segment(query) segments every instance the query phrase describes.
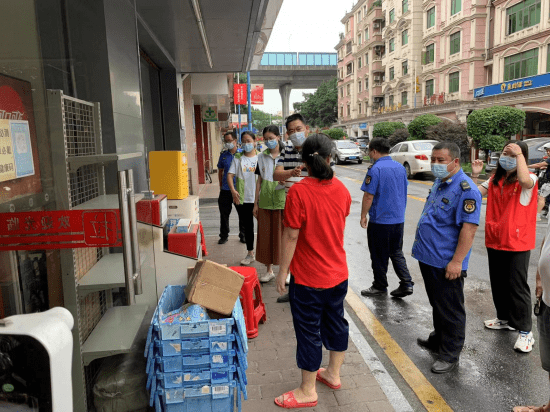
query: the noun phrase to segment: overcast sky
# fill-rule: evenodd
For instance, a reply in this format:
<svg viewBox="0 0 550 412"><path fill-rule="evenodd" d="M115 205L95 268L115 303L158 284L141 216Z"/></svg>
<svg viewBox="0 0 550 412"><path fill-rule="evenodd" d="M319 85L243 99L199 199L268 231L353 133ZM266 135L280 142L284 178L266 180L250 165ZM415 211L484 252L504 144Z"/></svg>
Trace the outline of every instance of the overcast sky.
<svg viewBox="0 0 550 412"><path fill-rule="evenodd" d="M350 0L284 0L268 43L266 52L335 52L334 47L339 42L339 34L344 28L340 21L352 7L354 2ZM278 90L266 90L264 96L264 105L253 105L258 109L274 114L282 109L281 99ZM315 90L292 90L290 98L290 108L293 109L293 102L303 101L302 92L311 92Z"/></svg>

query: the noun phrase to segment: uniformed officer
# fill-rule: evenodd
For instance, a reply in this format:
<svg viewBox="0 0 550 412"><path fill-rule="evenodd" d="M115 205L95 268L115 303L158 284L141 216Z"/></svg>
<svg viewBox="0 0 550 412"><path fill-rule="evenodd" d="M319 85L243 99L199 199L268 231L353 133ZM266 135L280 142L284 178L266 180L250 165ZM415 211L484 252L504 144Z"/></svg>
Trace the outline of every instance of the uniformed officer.
<svg viewBox="0 0 550 412"><path fill-rule="evenodd" d="M411 255L418 260L429 300L433 310L433 320L434 330L427 339L416 339L419 345L435 352L439 356L430 370L435 373L447 373L456 367L464 344L466 319L463 288L474 236L480 221L481 194L476 186L460 167L460 149L455 143L443 142L434 146L431 157L431 167L436 179L428 197L417 227L416 235Z"/></svg>
<svg viewBox="0 0 550 412"><path fill-rule="evenodd" d="M232 131L224 134L224 150L221 154L217 165L218 171L218 178L220 186L220 192L218 200L218 204L220 213L220 225L219 244L223 244L227 242L230 229L229 226L229 219L233 205L233 197L227 182L227 174L229 170L235 154L238 150L236 133ZM245 243L244 234L244 226L239 220L239 236L241 243Z"/></svg>
<svg viewBox="0 0 550 412"><path fill-rule="evenodd" d="M399 287L391 292L392 296L400 298L413 294L413 283L402 251L408 179L405 168L389 156L390 144L386 138L375 138L370 142L368 150L369 157L375 161L374 165L370 166L362 186L361 190L365 192L363 197L360 223L362 227L367 229L367 235L372 267L374 278L372 286L368 289L361 291L362 296L375 296L387 294L388 283L387 278L388 261L391 259L395 271L400 281ZM367 225L367 214L370 216Z"/></svg>

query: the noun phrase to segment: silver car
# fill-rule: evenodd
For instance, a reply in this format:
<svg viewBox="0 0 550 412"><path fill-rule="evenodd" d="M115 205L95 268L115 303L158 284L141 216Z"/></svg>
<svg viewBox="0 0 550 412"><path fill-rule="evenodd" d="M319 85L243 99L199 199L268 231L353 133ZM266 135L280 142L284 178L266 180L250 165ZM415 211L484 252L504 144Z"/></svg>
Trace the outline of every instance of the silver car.
<svg viewBox="0 0 550 412"><path fill-rule="evenodd" d="M439 142L432 140L415 140L413 141L406 141L396 144L390 151L390 157L394 160L402 164L405 168L407 173L407 177L410 178L417 173L431 173L431 169L430 158L433 146Z"/></svg>
<svg viewBox="0 0 550 412"><path fill-rule="evenodd" d="M360 165L363 160L363 154L358 146L353 142L349 140L334 140L333 143L332 155L333 159L336 164L340 164L346 161L357 161Z"/></svg>

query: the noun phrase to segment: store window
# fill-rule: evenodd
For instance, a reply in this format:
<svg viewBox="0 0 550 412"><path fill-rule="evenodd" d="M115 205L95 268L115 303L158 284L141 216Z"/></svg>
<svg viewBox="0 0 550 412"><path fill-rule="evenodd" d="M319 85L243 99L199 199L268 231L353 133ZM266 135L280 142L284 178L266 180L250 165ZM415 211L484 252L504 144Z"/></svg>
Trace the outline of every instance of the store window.
<svg viewBox="0 0 550 412"><path fill-rule="evenodd" d="M402 31L402 45L407 45L408 43L408 29Z"/></svg>
<svg viewBox="0 0 550 412"><path fill-rule="evenodd" d="M395 9L391 9L389 13L389 22L390 24L394 22L395 20Z"/></svg>
<svg viewBox="0 0 550 412"><path fill-rule="evenodd" d="M389 79L390 81L394 80L394 75L395 75L394 71L394 67L390 67L389 70Z"/></svg>
<svg viewBox="0 0 550 412"><path fill-rule="evenodd" d="M451 15L454 15L460 12L461 10L461 1L463 0L451 0Z"/></svg>
<svg viewBox="0 0 550 412"><path fill-rule="evenodd" d="M427 28L431 28L431 27L435 26L435 7L433 7L427 11Z"/></svg>
<svg viewBox="0 0 550 412"><path fill-rule="evenodd" d="M541 0L524 0L524 1L513 6L506 10L508 26L508 35L540 23L541 13Z"/></svg>
<svg viewBox="0 0 550 412"><path fill-rule="evenodd" d="M512 56L506 57L504 61L504 81L512 80L529 76L538 75L538 47Z"/></svg>
<svg viewBox="0 0 550 412"><path fill-rule="evenodd" d="M395 38L391 38L389 41L389 52L393 52L395 49Z"/></svg>
<svg viewBox="0 0 550 412"><path fill-rule="evenodd" d="M450 37L450 55L457 54L460 50L460 32L459 32L452 34Z"/></svg>
<svg viewBox="0 0 550 412"><path fill-rule="evenodd" d="M434 93L434 81L433 79L431 80L427 80L425 86L425 93L426 97L431 97Z"/></svg>
<svg viewBox="0 0 550 412"><path fill-rule="evenodd" d="M403 14L407 12L408 10L408 0L402 0L402 12Z"/></svg>
<svg viewBox="0 0 550 412"><path fill-rule="evenodd" d="M459 72L456 72L449 74L449 93L455 93L459 91L459 77L460 73Z"/></svg>
<svg viewBox="0 0 550 412"><path fill-rule="evenodd" d="M408 103L408 94L406 91L401 93L401 102L403 106L406 106Z"/></svg>
<svg viewBox="0 0 550 412"><path fill-rule="evenodd" d="M435 59L435 44L431 44L427 46L423 56L423 64L426 64L433 63Z"/></svg>
<svg viewBox="0 0 550 412"><path fill-rule="evenodd" d="M404 61L402 64L402 75L407 75L408 73L408 61Z"/></svg>

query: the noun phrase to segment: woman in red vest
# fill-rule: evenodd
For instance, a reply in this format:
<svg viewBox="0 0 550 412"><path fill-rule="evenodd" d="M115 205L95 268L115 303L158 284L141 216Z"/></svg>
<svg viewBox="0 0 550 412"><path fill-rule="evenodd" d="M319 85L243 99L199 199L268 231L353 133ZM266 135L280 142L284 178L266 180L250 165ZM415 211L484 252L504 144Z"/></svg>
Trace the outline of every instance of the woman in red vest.
<svg viewBox="0 0 550 412"><path fill-rule="evenodd" d="M531 304L531 293L527 280L530 251L535 248L536 236L537 195L538 186L536 175L529 172L527 165L528 157L528 146L522 141L508 141L499 159L499 163L493 176L478 187L483 196L487 195L487 205L485 229L485 242L487 249L491 287L497 318L485 321L485 327L492 329L519 330L519 335L513 349L523 352L530 352L534 343L532 331ZM484 163L477 159L472 165L472 177L475 183Z"/></svg>

